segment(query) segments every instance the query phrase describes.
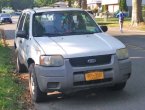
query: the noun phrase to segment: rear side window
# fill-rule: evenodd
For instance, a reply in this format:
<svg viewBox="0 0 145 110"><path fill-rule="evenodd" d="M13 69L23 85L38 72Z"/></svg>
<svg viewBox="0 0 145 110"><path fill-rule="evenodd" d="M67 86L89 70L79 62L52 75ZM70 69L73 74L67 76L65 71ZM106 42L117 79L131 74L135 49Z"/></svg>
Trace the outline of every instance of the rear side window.
<svg viewBox="0 0 145 110"><path fill-rule="evenodd" d="M29 34L29 28L30 16L31 15L27 14L26 17L23 30L25 31L28 36Z"/></svg>
<svg viewBox="0 0 145 110"><path fill-rule="evenodd" d="M18 30L22 30L24 22L24 20L26 16L25 12L21 17L18 24Z"/></svg>

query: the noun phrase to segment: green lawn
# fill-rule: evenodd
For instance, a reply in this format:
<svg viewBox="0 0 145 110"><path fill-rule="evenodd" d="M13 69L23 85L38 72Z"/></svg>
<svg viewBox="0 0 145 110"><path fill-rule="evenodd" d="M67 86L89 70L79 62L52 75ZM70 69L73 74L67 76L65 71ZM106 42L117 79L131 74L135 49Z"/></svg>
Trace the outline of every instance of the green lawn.
<svg viewBox="0 0 145 110"><path fill-rule="evenodd" d="M102 18L96 18L97 23L100 25L105 25L109 27L118 27L119 23L118 25L118 18L110 18L106 19ZM131 24L131 18L125 18L124 23L125 27L126 26Z"/></svg>
<svg viewBox="0 0 145 110"><path fill-rule="evenodd" d="M119 26L118 19L119 18L108 18L107 20L103 18L96 18L97 23L100 25L105 25L109 27L118 27ZM131 18L125 18L124 21L124 26L125 28L129 28L141 30L145 31L145 23L141 23L137 26L139 27L132 27L131 24ZM145 18L144 19L145 21Z"/></svg>
<svg viewBox="0 0 145 110"><path fill-rule="evenodd" d="M16 78L16 74L15 76L12 71L14 67L14 63L12 61L12 57L16 57L14 56L12 56L12 50L10 48L6 47L4 47L0 45L0 110L22 110L21 96L24 88L22 88L22 84L20 83L18 83L18 78Z"/></svg>

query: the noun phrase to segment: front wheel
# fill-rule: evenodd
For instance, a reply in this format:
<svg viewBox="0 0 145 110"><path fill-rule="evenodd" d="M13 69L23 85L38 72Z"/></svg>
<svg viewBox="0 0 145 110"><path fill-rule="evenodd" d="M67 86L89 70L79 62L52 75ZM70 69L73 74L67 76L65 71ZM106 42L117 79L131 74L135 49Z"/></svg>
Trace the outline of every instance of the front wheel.
<svg viewBox="0 0 145 110"><path fill-rule="evenodd" d="M32 68L28 70L30 70L29 79L29 85L30 93L32 100L32 101L36 102L40 102L45 101L46 97L47 97L47 93L42 92L39 87L36 76L35 72L34 67L31 67L34 65L31 64L29 68Z"/></svg>
<svg viewBox="0 0 145 110"><path fill-rule="evenodd" d="M123 90L125 88L126 84L126 82L121 82L123 83L118 83L114 85L111 87L110 86L111 89L116 91Z"/></svg>

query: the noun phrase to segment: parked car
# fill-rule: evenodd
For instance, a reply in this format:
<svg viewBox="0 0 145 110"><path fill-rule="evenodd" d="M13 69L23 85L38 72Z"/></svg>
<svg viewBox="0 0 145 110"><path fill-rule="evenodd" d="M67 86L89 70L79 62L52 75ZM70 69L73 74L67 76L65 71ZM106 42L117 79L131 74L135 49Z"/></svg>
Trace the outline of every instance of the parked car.
<svg viewBox="0 0 145 110"><path fill-rule="evenodd" d="M16 11L15 14L19 16L21 15L22 11Z"/></svg>
<svg viewBox="0 0 145 110"><path fill-rule="evenodd" d="M2 13L0 15L0 23L12 23L11 15L10 14Z"/></svg>
<svg viewBox="0 0 145 110"><path fill-rule="evenodd" d="M107 31L107 26L98 26L91 16L85 11L81 9L73 8L63 8L54 7L50 8L46 8L28 9L23 11L21 16L18 22L17 28L15 34L15 38L14 42L15 48L17 55L17 69L18 73L29 71L29 84L30 92L33 101L38 102L43 101L47 95L48 92L58 91L67 94L81 90L93 88L104 87L108 87L114 90L121 90L125 87L126 83L129 78L131 74L131 61L129 58L127 49L125 45L121 42L115 38L103 32Z"/></svg>

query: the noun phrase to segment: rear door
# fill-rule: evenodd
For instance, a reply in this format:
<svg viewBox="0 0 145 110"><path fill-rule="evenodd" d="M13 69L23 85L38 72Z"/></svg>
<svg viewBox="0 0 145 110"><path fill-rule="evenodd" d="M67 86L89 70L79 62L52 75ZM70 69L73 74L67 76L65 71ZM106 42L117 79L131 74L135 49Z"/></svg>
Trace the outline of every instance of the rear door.
<svg viewBox="0 0 145 110"><path fill-rule="evenodd" d="M25 21L26 13L23 13L20 17L18 22L17 27L15 34L16 34L15 37L16 35L15 40L15 42L18 54L18 57L21 63L24 63L22 59L23 57L21 56L23 56L22 52L23 54L22 49L22 42L23 38L19 38L21 37L17 36L17 32L20 31L24 30L23 29L24 21Z"/></svg>
<svg viewBox="0 0 145 110"><path fill-rule="evenodd" d="M29 43L29 34L30 20L30 14L28 13L23 13L23 14L20 19L18 25L16 32L17 33L19 31L24 31L26 34L27 35L23 38L18 37L20 36L16 36L16 42L18 50L18 56L20 60L21 63L25 63L26 65L27 57L26 59L27 55L27 52L29 45L28 41Z"/></svg>
<svg viewBox="0 0 145 110"><path fill-rule="evenodd" d="M25 62L26 65L27 63L27 61L28 57L27 59L29 52L28 54L31 43L30 32L30 15L31 14L27 13L25 18L24 25L22 30L25 31L26 35L25 38L22 39L22 43L21 47L22 51L22 55Z"/></svg>

